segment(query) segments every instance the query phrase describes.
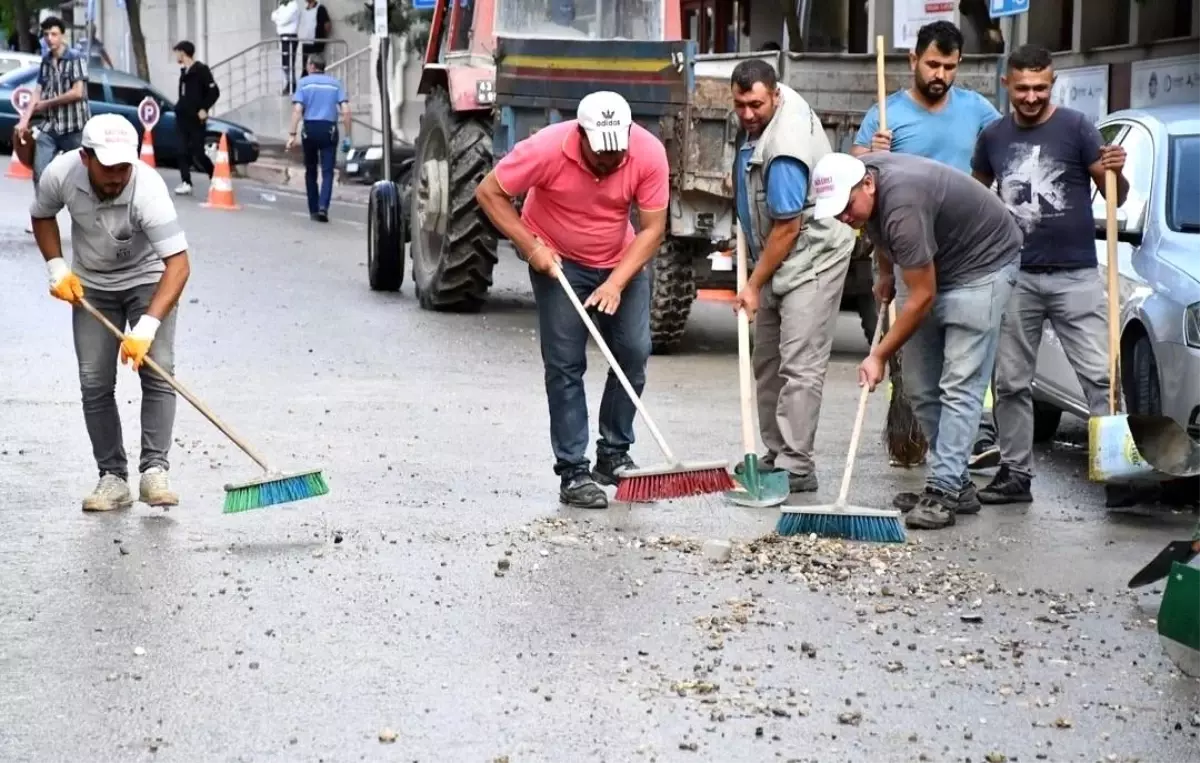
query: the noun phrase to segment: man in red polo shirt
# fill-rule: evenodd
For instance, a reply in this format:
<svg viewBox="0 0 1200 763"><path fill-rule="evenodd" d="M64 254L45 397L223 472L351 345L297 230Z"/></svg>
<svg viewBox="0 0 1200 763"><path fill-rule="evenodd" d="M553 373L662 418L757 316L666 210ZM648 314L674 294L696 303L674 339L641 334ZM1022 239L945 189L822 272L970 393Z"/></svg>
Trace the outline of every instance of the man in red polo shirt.
<svg viewBox="0 0 1200 763"><path fill-rule="evenodd" d="M595 469L591 470L586 453L590 428L583 380L589 334L557 280L557 269L563 272L586 307L592 308L598 327L636 391L641 395L651 346L649 319L650 281L644 267L656 252L666 232L669 170L665 148L653 134L633 122L629 104L617 93L602 91L589 94L578 104L577 119L549 125L516 145L481 183L475 195L485 213L528 263L537 307L556 474L561 478L560 501L581 508L606 508L609 500L597 483L615 485L620 472L635 466L628 452L633 440L636 408L610 371L600 407ZM640 231L636 233L630 219L631 207L637 206ZM511 200L525 194L526 198L519 216Z"/></svg>

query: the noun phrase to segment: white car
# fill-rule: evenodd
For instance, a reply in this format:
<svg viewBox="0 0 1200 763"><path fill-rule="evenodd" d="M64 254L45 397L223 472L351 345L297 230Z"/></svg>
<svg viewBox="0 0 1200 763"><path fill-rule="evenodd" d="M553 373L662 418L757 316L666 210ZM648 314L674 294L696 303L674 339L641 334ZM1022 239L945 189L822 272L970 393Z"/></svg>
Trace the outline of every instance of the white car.
<svg viewBox="0 0 1200 763"><path fill-rule="evenodd" d="M0 51L0 75L4 74L30 64L41 62L41 56L37 54L14 51Z"/></svg>

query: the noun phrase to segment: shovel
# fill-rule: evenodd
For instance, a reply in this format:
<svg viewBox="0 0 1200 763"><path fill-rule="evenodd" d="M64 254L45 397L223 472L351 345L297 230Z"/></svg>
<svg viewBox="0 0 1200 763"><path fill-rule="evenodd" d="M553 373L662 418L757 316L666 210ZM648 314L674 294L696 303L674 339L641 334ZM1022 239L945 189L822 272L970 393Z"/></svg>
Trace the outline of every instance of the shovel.
<svg viewBox="0 0 1200 763"><path fill-rule="evenodd" d="M738 310L739 373L743 445L744 453L741 471L735 470L733 477L741 488L725 492L725 498L733 504L753 508L767 508L782 504L789 497L790 489L787 472L780 470L763 471L758 461L752 404L753 397L748 317L745 310ZM748 278L746 244L740 224L736 225L737 279L739 293L745 286Z"/></svg>
<svg viewBox="0 0 1200 763"><path fill-rule="evenodd" d="M1173 477L1184 478L1200 476L1200 443L1196 442L1178 422L1171 418L1163 416L1131 414L1127 418L1127 424L1134 443L1140 456L1157 471Z"/></svg>

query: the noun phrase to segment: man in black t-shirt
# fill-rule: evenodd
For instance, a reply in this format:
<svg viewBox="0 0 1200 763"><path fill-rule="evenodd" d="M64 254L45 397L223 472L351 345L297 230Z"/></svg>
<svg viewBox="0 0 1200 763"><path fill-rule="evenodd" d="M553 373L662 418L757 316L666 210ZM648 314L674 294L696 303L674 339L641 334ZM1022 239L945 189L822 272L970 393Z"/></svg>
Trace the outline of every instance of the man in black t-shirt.
<svg viewBox="0 0 1200 763"><path fill-rule="evenodd" d="M1000 195L1025 233L1019 278L1003 320L995 368L996 414L1002 463L999 472L978 497L985 505L1031 502L1033 415L1032 385L1044 321L1049 319L1079 380L1093 415L1107 415L1109 380L1105 284L1098 273L1091 196L1091 181L1104 193L1106 169L1118 172L1118 206L1124 202L1129 185L1121 174L1126 157L1123 148L1105 145L1096 127L1085 114L1049 102L1054 80L1052 58L1047 49L1029 45L1016 49L1009 58L1005 80L1013 111L981 132L972 163L973 175L988 187L997 180Z"/></svg>

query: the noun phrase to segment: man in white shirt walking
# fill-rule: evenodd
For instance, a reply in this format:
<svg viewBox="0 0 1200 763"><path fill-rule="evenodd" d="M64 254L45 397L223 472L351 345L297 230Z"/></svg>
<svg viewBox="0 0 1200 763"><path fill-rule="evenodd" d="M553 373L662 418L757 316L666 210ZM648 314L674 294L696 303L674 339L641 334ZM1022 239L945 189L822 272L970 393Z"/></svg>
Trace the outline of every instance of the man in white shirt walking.
<svg viewBox="0 0 1200 763"><path fill-rule="evenodd" d="M276 30L281 46L281 62L284 83L283 94L290 95L295 91L296 82L295 69L295 59L298 47L298 34L300 19L300 10L297 0L280 0L278 7L271 14L272 21L276 26Z"/></svg>

